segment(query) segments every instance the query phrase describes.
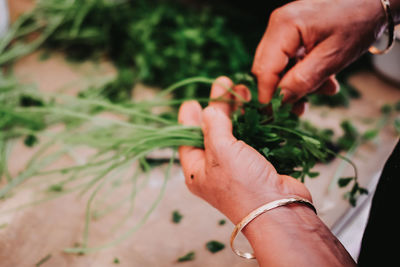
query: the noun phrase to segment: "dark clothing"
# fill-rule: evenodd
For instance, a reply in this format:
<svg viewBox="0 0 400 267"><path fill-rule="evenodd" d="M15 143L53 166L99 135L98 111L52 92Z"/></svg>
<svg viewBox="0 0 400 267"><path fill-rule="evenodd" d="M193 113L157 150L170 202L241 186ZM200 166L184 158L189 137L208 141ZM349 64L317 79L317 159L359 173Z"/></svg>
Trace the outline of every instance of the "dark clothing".
<svg viewBox="0 0 400 267"><path fill-rule="evenodd" d="M398 259L400 255L400 247L399 243L400 239L400 225L398 217L400 209L400 199L397 197L400 196L400 142L399 142L386 163L382 173L374 195L367 225L363 236L360 254L358 260L358 266L400 266Z"/></svg>

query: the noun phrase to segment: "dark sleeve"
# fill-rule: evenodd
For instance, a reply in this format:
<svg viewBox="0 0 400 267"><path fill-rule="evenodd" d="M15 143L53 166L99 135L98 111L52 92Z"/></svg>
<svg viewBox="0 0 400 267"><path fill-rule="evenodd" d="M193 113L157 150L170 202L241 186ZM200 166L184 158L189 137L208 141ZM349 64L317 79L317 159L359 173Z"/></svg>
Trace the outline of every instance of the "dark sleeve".
<svg viewBox="0 0 400 267"><path fill-rule="evenodd" d="M358 260L358 266L400 266L398 262L398 257L400 253L399 239L400 235L400 224L398 220L398 216L400 209L400 142L399 142L386 163L382 173L374 195L367 225L363 236L360 254Z"/></svg>

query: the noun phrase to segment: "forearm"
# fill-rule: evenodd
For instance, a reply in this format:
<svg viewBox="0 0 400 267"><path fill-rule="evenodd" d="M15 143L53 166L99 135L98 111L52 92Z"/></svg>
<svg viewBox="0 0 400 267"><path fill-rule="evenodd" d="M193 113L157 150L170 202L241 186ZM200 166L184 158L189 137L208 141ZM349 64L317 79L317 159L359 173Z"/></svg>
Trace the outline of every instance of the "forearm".
<svg viewBox="0 0 400 267"><path fill-rule="evenodd" d="M346 250L319 218L307 207L300 204L292 205L281 207L271 210L261 215L250 223L243 231L253 248L260 266L345 266L355 266L355 263Z"/></svg>

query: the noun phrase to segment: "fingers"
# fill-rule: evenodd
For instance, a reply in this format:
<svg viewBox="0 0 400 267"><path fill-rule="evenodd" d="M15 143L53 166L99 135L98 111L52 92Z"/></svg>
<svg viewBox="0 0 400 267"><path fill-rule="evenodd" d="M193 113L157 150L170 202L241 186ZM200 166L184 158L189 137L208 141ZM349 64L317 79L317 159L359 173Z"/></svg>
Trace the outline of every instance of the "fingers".
<svg viewBox="0 0 400 267"><path fill-rule="evenodd" d="M323 83L323 85L316 90L316 93L320 94L329 95L334 95L339 92L340 88L340 84L339 83L333 75L328 79L328 80Z"/></svg>
<svg viewBox="0 0 400 267"><path fill-rule="evenodd" d="M251 93L249 89L244 85L239 84L239 85L234 86L233 90L237 95L238 96L234 96L235 100L233 107L233 109L234 111L240 108L242 101L243 101L247 102L251 100Z"/></svg>
<svg viewBox="0 0 400 267"><path fill-rule="evenodd" d="M182 104L179 110L178 116L178 120L180 124L191 126L200 126L202 118L201 119L202 109L200 105L197 101L187 101Z"/></svg>
<svg viewBox="0 0 400 267"><path fill-rule="evenodd" d="M284 96L284 101L294 103L305 95L316 91L321 87L320 93L332 95L336 93L338 89L336 81L328 76L338 71L345 61L345 58L352 58L352 55L344 53L338 44L343 43L342 37L329 37L330 31L319 34L314 34L311 29L305 26L303 21L310 11L298 2L293 3L282 7L273 12L270 18L267 29L256 51L252 71L257 77L259 89L259 98L260 102L265 103L269 102L273 95L276 88L280 87ZM301 59L293 67L291 66L296 60ZM317 31L319 30L318 25L314 25Z"/></svg>
<svg viewBox="0 0 400 267"><path fill-rule="evenodd" d="M298 116L300 116L304 114L308 108L308 104L307 102L299 101L294 104L292 108L292 112Z"/></svg>
<svg viewBox="0 0 400 267"><path fill-rule="evenodd" d="M210 98L213 99L220 98L222 101L218 101L218 100L210 102L209 106L211 106L222 111L222 112L228 116L230 116L229 115L231 111L231 104L228 102L232 99L232 95L229 93L228 89L233 87L233 82L228 78L223 76L218 78L217 78L215 82L213 84L211 89ZM227 101L223 101L224 100L228 100Z"/></svg>
<svg viewBox="0 0 400 267"><path fill-rule="evenodd" d="M204 179L205 159L205 153L203 149L187 146L181 146L179 149L179 155L186 182L190 189L192 190L190 186L195 179L198 180ZM189 101L182 104L180 108L178 118L179 122L185 125L197 126L201 124L202 116L202 109L199 103L195 101Z"/></svg>
<svg viewBox="0 0 400 267"><path fill-rule="evenodd" d="M301 38L298 30L294 23L290 17L284 18L281 11L279 9L272 13L266 32L257 48L252 69L253 74L256 75L259 88L259 99L261 103L268 103L271 99L279 83L282 74L289 62L289 58L294 58L301 45Z"/></svg>
<svg viewBox="0 0 400 267"><path fill-rule="evenodd" d="M230 119L223 111L212 106L208 106L203 112L203 119L202 126L204 138L204 142L205 150L207 155L218 154L220 153L219 149L227 146L231 144L237 140L232 133L232 123Z"/></svg>
<svg viewBox="0 0 400 267"><path fill-rule="evenodd" d="M318 88L315 92L318 94L330 95L334 95L339 92L340 86L334 75L332 75L323 83L321 87ZM297 115L300 116L304 114L308 108L308 102L299 101L293 104L292 112Z"/></svg>
<svg viewBox="0 0 400 267"><path fill-rule="evenodd" d="M283 77L279 85L282 89L282 93L284 94L284 101L291 102L295 102L302 97L317 90L321 85L327 93L336 93L338 84L334 79L329 78L331 74L337 71L337 60L335 56L335 49L332 49L331 45L327 40L313 49L306 57L291 68Z"/></svg>
<svg viewBox="0 0 400 267"><path fill-rule="evenodd" d="M241 98L236 97L236 100L240 101L240 100L244 101L243 100L247 102L251 100L251 94L250 90L244 85L241 84L237 85L233 88L234 92Z"/></svg>

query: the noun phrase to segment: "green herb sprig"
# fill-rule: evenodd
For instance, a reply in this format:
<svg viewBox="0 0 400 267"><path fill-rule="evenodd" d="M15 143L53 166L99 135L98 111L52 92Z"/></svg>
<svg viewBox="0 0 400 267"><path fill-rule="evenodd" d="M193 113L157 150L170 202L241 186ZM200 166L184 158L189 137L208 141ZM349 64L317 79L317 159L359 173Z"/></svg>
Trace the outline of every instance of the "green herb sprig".
<svg viewBox="0 0 400 267"><path fill-rule="evenodd" d="M280 174L285 174L300 179L303 183L306 176L313 178L319 175L311 170L319 162L326 162L331 154L336 154L327 147L327 137L319 134L314 131L305 130L300 121L299 117L291 112L292 106L282 102L283 97L278 89L269 104L260 104L257 97L258 88L253 76L240 77L238 83L246 84L252 93L252 100L243 104L243 110L240 110L233 115L234 134L238 139L242 140L254 148L271 162Z"/></svg>
<svg viewBox="0 0 400 267"><path fill-rule="evenodd" d="M152 167L147 160L152 152L167 148L175 150L181 145L203 147L203 137L200 127L179 125L174 116L155 115L151 110L156 106L175 107L183 102L186 98L169 100L165 95L186 86L196 83L210 85L215 79L196 77L181 81L165 89L151 101L113 103L103 98L94 98L76 97L59 94L40 93L32 88L26 88L5 78L0 83L0 98L2 115L0 141L2 154L6 155L4 147L16 138L32 135L38 137L37 150L26 165L24 170L15 177L11 177L7 169L7 157L0 158L3 173L7 178L7 182L0 190L0 198L8 197L11 192L15 191L26 181L41 177L40 181L51 181L51 185L46 187L47 196L33 203L38 204L50 199L74 192L89 195L86 209L85 224L81 246L65 250L71 253L85 253L94 252L121 242L144 224L161 199L169 176L169 171L174 161L174 156L170 159L163 184L159 194L149 206L148 211L139 222L112 242L89 248L90 220L99 218L120 207L125 202L131 203L126 216L113 228L117 229L132 214L136 195L144 185L145 181L141 183L139 177L147 177ZM280 173L293 175L303 181L306 176L313 177L318 175L311 170L315 163L324 161L331 152L319 136L305 131L300 126L299 118L290 112L290 106L282 103L282 97L277 93L268 105L258 104L254 80L244 80L240 82L253 81L248 84L254 96L251 102L241 102L244 113L237 111L232 118L236 137L243 140L263 154L275 167ZM104 209L101 214L96 213L96 208L101 202L99 195L124 182L132 184L132 192L120 201ZM71 151L81 147L86 147L96 152L82 164L77 163L61 168L50 168L52 164L65 156L70 156ZM63 125L61 132L47 130L52 125ZM133 173L129 174L129 166L138 166ZM103 117L102 113L113 114L115 118ZM209 98L199 100L207 103ZM20 102L27 97L31 100ZM222 101L220 98L212 101Z"/></svg>
<svg viewBox="0 0 400 267"><path fill-rule="evenodd" d="M195 253L196 252L192 251L190 252L189 252L183 256L179 257L177 260L177 262L182 262L193 261L195 258Z"/></svg>

